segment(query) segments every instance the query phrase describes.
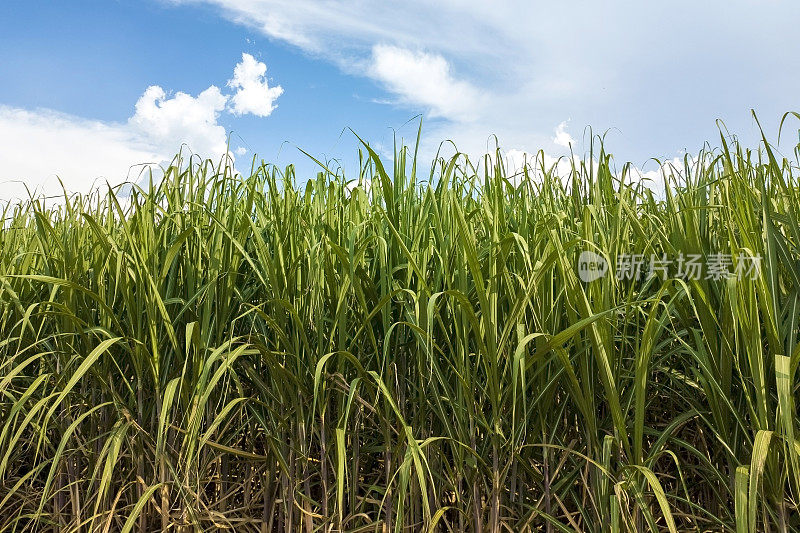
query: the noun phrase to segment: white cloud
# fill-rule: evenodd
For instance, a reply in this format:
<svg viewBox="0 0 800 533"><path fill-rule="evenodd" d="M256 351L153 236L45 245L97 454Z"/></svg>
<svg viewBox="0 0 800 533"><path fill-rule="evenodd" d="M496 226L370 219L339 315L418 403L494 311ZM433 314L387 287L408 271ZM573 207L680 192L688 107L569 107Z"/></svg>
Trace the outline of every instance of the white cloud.
<svg viewBox="0 0 800 533"><path fill-rule="evenodd" d="M226 128L218 122L229 101L233 101L232 111L238 115L250 113L266 117L274 107L274 99L283 91L279 87L268 88L264 79L266 66L244 53L242 62L236 65L232 85L238 91L232 96L225 95L214 84L195 96L182 92L169 95L158 85L149 86L134 105L134 114L123 123L88 119L47 109L28 110L0 105L0 200L17 200L27 198L29 192L51 196L63 194L61 182L68 193L85 192L106 182L114 185L139 178L140 165L147 163L157 165L170 161L184 143L194 154L217 161L228 154ZM240 147L235 152L242 156L247 151Z"/></svg>
<svg viewBox="0 0 800 533"><path fill-rule="evenodd" d="M655 193L657 198L663 198L665 194L665 187L668 182L672 187L676 184L685 185L688 164L688 174L697 175L701 173L703 166L709 164L713 158L709 159L708 154L703 158L689 156L687 161L680 157L676 156L670 159L666 159L657 164L654 170L650 164L639 167L631 166L627 177L630 184L640 182Z"/></svg>
<svg viewBox="0 0 800 533"><path fill-rule="evenodd" d="M580 166L580 158L576 155L572 162L569 157L561 157L550 155L543 151L532 154L519 149L510 149L505 154L505 167L511 183L517 186L525 179L525 170L529 179L536 180L541 179L545 171L549 171L554 167L555 175L561 179L562 183L567 184L571 176L573 164Z"/></svg>
<svg viewBox="0 0 800 533"><path fill-rule="evenodd" d="M564 147L568 149L572 143L573 145L575 141L573 138L566 130L567 125L569 120L560 123L557 127L555 131L555 135L553 141L556 145Z"/></svg>
<svg viewBox="0 0 800 533"><path fill-rule="evenodd" d="M258 62L251 54L243 53L241 62L236 65L233 78L228 81L228 86L237 91L231 98L231 110L236 115L240 115L250 113L260 117L265 117L271 114L275 107L275 100L284 92L281 86L269 87L266 77L267 65L262 62Z"/></svg>
<svg viewBox="0 0 800 533"><path fill-rule="evenodd" d="M289 43L315 55L347 63L359 52L369 51L374 44L384 42L408 48L429 48L446 53L460 53L465 58L483 59L487 49L491 49L486 40L471 32L476 29L492 30L511 9L487 5L483 6L475 0L470 2L410 0L406 2L370 2L366 0L334 0L323 2L316 0L166 0L174 4L208 4L218 6L226 18L255 30L271 38ZM493 46L507 42L508 31L492 35Z"/></svg>
<svg viewBox="0 0 800 533"><path fill-rule="evenodd" d="M654 2L579 2L580 18L573 3L459 0L387 2L359 0L165 0L179 4L215 5L225 18L335 64L348 74L375 78L390 92L388 100L414 106L409 115L423 111L449 119L453 125L427 126L427 138L456 140L461 146L483 146L491 133L510 146L539 146L555 150L551 128L569 115L578 126L592 125L597 133L611 132L609 149L633 160L695 147L718 135L715 120L722 117L733 132L757 134L747 110L757 104L760 116L776 120L796 103L794 98L800 85L800 70L784 68L795 60L791 52L800 46L800 34L792 27L800 14L800 3L782 0L754 10L752 0L734 0L724 3L725 19L720 21L721 1L698 4L690 0L677 0L677 5ZM375 60L375 46L387 46L396 53L385 55L409 65L407 72L421 73L420 64L449 75L443 79L486 96L475 102L456 91L452 102L426 77L404 78L391 67L387 72ZM754 27L773 28L770 33L748 31Z"/></svg>
<svg viewBox="0 0 800 533"><path fill-rule="evenodd" d="M440 55L412 51L394 46L377 45L372 48L372 61L368 71L369 75L384 84L389 90L397 95L401 102L424 107L430 110L430 115L458 121L467 121L473 119L482 106L484 97L479 90L467 82L456 79L448 62Z"/></svg>
<svg viewBox="0 0 800 533"><path fill-rule="evenodd" d="M554 173L565 187L570 187L573 169L580 169L582 165L587 164L587 160L577 155L556 157L542 151L532 154L519 149L512 149L505 152L505 167L509 181L515 186L519 186L524 180L526 176L535 182L542 180L543 172L553 169ZM651 191L657 199L664 199L667 182L672 188L677 184L684 184L687 173L686 162L683 158L677 156L657 162L654 169L650 161L643 166L628 165L626 169L613 170L617 178L631 185L640 184ZM702 172L702 166L710 163L714 158L705 153L705 158L688 157L689 173L696 175ZM592 160L591 165L596 174L599 165L596 160ZM490 158L491 164L494 158Z"/></svg>
<svg viewBox="0 0 800 533"><path fill-rule="evenodd" d="M235 151L236 155L241 156L245 155L247 153L247 149L243 147L239 146L240 147L237 147Z"/></svg>
<svg viewBox="0 0 800 533"><path fill-rule="evenodd" d="M195 97L180 91L169 99L161 86L150 86L139 99L135 106L135 114L127 121L140 137L155 146L170 147L175 152L182 143L186 143L193 151L206 157L217 158L226 152L226 132L224 127L218 124L219 113L224 110L228 97L224 96L217 87L212 85Z"/></svg>
<svg viewBox="0 0 800 533"><path fill-rule="evenodd" d="M3 163L0 167L0 199L27 199L26 187L32 192L49 196L62 194L62 184L68 193L86 192L107 182L113 185L138 178L142 164L159 164L170 161L184 143L196 154L217 160L227 153L225 128L216 122L228 99L216 87L211 86L196 97L180 92L169 98L161 87L151 85L135 104L135 113L124 123L92 120L47 109L28 110L0 105L0 146L3 152Z"/></svg>
<svg viewBox="0 0 800 533"><path fill-rule="evenodd" d="M27 186L33 192L49 195L58 195L62 192L59 177L68 192L85 192L94 185L102 185L107 180L113 184L136 178L138 169L130 166L143 163L156 163L168 157L166 151L154 146L127 125L90 120L49 110L32 111L0 105L0 143L3 163L0 167L0 199L15 200L28 198Z"/></svg>

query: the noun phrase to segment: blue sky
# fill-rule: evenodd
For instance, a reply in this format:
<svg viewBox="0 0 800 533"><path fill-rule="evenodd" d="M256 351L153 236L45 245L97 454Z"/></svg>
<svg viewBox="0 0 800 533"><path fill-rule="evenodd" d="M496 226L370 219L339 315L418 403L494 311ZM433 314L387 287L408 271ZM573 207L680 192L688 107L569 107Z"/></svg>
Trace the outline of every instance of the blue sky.
<svg viewBox="0 0 800 533"><path fill-rule="evenodd" d="M388 153L396 129L408 139L415 135L414 116L424 116L424 154L431 156L441 140L452 139L463 150L476 156L490 147L494 133L508 153L544 151L555 157L572 149L583 154L585 126L607 133L607 143L620 163L629 160L647 170L649 157L672 158L687 150L695 153L706 140L716 143L718 117L747 143L755 143L757 131L749 110L755 108L772 141L783 112L799 110L800 86L800 3L778 0L713 2L500 2L397 2L277 0L143 0L43 2L4 1L0 7L0 174L1 196L20 195L24 184L52 193L60 176L70 190L84 191L99 181L122 182L133 164L166 159L184 142L203 155L218 157L227 132L233 132L230 145L238 167L248 166L253 153L278 164L297 162L303 179L314 168L296 147L323 158L337 158L351 168L357 144L347 127ZM781 148L790 153L797 139L795 122L785 134Z"/></svg>

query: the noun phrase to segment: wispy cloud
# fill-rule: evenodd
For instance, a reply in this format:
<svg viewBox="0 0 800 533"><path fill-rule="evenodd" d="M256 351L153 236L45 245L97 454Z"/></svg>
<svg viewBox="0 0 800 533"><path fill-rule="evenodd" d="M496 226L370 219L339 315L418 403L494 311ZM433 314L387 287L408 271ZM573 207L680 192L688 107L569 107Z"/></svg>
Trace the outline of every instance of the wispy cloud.
<svg viewBox="0 0 800 533"><path fill-rule="evenodd" d="M457 121L468 121L474 119L481 110L485 96L481 91L469 83L459 79L453 74L451 66L441 55L409 50L393 46L383 45L375 45L372 50L371 64L368 71L369 75L384 85L387 89L398 97L399 102L422 107L428 110L431 117L441 117Z"/></svg>

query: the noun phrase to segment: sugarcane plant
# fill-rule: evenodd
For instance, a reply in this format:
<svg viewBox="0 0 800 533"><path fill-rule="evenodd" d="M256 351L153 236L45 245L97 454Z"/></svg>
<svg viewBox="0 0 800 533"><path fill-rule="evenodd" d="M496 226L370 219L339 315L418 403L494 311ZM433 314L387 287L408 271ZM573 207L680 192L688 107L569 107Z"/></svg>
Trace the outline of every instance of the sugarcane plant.
<svg viewBox="0 0 800 533"><path fill-rule="evenodd" d="M797 416L800 351L800 205L798 156L782 157L766 139L749 149L722 130L717 147L660 167L660 182L646 182L631 165L618 166L597 137L583 156L553 161L540 151L521 168L509 168L500 150L475 160L462 153L435 157L428 171L419 160L419 142L396 145L393 158L383 158L362 141L357 176L348 177L321 161L319 174L303 182L294 170L256 162L245 176L227 160L217 163L180 154L161 172L124 186L5 204L0 229L0 531L384 531L628 531L800 531L800 466ZM627 258L691 257L708 265L714 258L730 257L729 275L705 276L644 268L640 275L618 275ZM582 252L605 264L606 274L587 281L578 272ZM740 276L744 262L756 259L758 268Z"/></svg>

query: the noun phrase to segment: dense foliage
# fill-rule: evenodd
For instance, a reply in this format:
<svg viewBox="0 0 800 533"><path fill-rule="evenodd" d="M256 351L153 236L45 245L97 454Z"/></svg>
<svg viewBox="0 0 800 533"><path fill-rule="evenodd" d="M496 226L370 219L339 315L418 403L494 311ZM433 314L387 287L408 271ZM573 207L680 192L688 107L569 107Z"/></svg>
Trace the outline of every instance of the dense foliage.
<svg viewBox="0 0 800 533"><path fill-rule="evenodd" d="M766 143L751 151L722 136L721 145L664 174L666 192L654 194L602 150L547 168L542 153L523 173L508 176L497 153L473 166L464 155L439 160L422 172L409 149L398 149L389 169L366 145L356 187L327 169L300 187L291 167L256 166L248 178L233 174L230 167L176 160L163 178L127 194L112 190L47 202L38 199L7 207L0 233L0 529L11 531L189 531L224 528L240 531L799 531L800 465L797 421L800 299L800 201L797 162L778 157ZM607 276L585 283L577 275L578 255L593 250L615 267L622 254L692 254L763 258L758 276L712 279Z"/></svg>

